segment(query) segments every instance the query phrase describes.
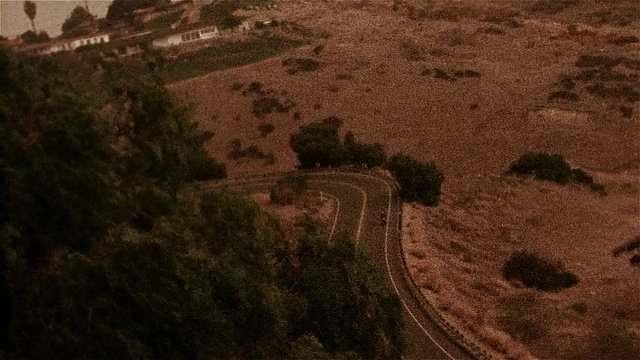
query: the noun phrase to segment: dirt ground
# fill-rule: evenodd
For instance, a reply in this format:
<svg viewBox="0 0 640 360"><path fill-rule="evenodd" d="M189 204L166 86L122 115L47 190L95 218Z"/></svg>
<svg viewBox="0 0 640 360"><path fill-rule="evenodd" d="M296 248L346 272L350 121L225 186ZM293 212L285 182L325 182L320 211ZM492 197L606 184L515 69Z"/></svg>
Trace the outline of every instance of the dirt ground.
<svg viewBox="0 0 640 360"><path fill-rule="evenodd" d="M250 21L269 18L300 24L313 31L330 33L330 38L311 37L308 44L283 55L256 64L209 74L168 86L180 100L192 103L194 114L202 129L215 133L206 146L213 156L227 161L231 177L293 168L297 160L288 145L289 135L301 125L330 116L343 118L343 130L352 130L360 141L383 143L388 153L404 152L424 161L434 161L445 175L442 203L433 209L405 205L405 244L412 271L427 295L441 302L452 313L464 314L460 325L479 334L482 340L516 359L530 353L539 358L594 359L636 359L640 342L640 273L623 258L613 258L610 250L640 233L640 102L593 96L581 85L572 90L578 98L549 100L550 94L561 89L562 79L581 72L575 65L581 55L602 55L640 60L640 43L616 44L618 37L640 34L640 5L635 1L586 0L555 14L531 11L532 1L429 1L399 2L383 1L280 1L276 9L244 12ZM535 250L545 256L562 261L568 269L581 277L578 286L556 293L534 292L503 281L499 272L503 262L517 249ZM567 186L502 176L511 162L527 149L560 153L575 167L583 168L607 188L604 197L579 186ZM260 96L247 89L255 81L273 98L294 104L288 112L270 114L260 119L252 114L252 102ZM254 145L273 158L230 160L226 158L232 140L239 139L243 148ZM320 62L320 69L289 75L281 63L288 58L311 58ZM638 88L638 69L617 67L613 70L627 73L631 86ZM271 123L275 130L263 137L257 128L262 123Z"/></svg>

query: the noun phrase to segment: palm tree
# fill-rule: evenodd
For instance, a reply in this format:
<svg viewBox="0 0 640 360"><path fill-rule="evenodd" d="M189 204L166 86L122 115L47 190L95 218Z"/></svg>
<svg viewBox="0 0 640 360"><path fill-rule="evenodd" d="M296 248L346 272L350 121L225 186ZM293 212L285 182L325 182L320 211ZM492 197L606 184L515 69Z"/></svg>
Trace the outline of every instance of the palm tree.
<svg viewBox="0 0 640 360"><path fill-rule="evenodd" d="M27 0L23 2L24 11L25 13L30 20L33 31L36 32L35 24L34 23L34 19L36 15L36 4L32 1Z"/></svg>

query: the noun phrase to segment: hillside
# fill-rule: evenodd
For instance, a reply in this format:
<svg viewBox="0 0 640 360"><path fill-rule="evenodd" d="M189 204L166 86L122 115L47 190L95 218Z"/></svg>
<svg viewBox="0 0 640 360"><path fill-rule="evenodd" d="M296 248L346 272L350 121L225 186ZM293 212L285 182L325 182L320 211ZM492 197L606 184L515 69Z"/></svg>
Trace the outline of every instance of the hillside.
<svg viewBox="0 0 640 360"><path fill-rule="evenodd" d="M640 319L632 304L640 303L638 272L623 259L611 257L611 249L640 233L640 212L638 178L640 174L640 112L638 96L640 9L636 1L538 1L395 2L383 1L351 2L280 2L277 9L241 12L251 20L271 18L298 24L330 37L310 37L305 45L259 63L213 73L169 85L169 89L183 101L192 103L200 128L215 134L204 146L216 158L225 158L235 138L245 147L256 145L266 156L227 161L230 177L294 168L296 160L288 145L289 135L301 125L333 115L344 119L343 129L352 130L362 141L383 143L389 153L406 152L420 160L433 160L445 175L443 203L435 208L413 208L412 227L424 236L413 240L428 254L441 260L439 272L452 271L451 277L438 279L456 297L470 298L463 306L475 314L485 314L480 323L510 335L500 335L505 344L519 341L537 357L593 358L624 358L638 342ZM503 281L499 271L513 249L531 249L562 262L582 279L575 288L552 294L529 291ZM539 150L562 154L573 166L583 168L605 185L604 197L577 186L566 186L502 177L511 162L526 150ZM543 336L525 339L515 330L496 321L509 310L498 305L526 297L525 305L537 309L527 321L540 321L546 330ZM282 112L254 115L254 101L266 97L286 105ZM450 254L453 241L479 258L466 265L453 262ZM319 63L306 71L290 71L297 62L289 59L312 59ZM471 284L483 282L473 274L486 274L490 290L473 290ZM259 125L273 124L273 131L261 135ZM600 324L615 323L610 329Z"/></svg>

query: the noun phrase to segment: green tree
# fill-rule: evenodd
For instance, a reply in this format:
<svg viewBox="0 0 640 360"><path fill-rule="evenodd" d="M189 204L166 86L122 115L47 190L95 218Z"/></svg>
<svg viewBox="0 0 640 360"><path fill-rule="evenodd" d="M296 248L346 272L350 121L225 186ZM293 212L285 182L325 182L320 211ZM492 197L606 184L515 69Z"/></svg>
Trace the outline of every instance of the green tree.
<svg viewBox="0 0 640 360"><path fill-rule="evenodd" d="M433 162L425 164L407 155L401 153L392 156L384 166L390 170L400 185L400 197L405 200L410 201L416 201L428 206L433 206L437 205L439 201L441 185L444 179L443 175Z"/></svg>
<svg viewBox="0 0 640 360"><path fill-rule="evenodd" d="M296 254L297 268L291 273L290 278L297 305L291 305L297 309L290 315L294 333L300 336L311 334L329 351L346 354L352 352L364 359L392 358L399 359L404 349L403 322L401 303L397 295L384 285L384 281L371 260L361 250L357 249L352 239L344 235L339 236L332 244L318 235L316 226L310 224L305 235L299 239Z"/></svg>
<svg viewBox="0 0 640 360"><path fill-rule="evenodd" d="M386 154L382 145L378 143L370 144L362 144L357 142L354 135L350 130L345 134L344 143L344 160L346 164L355 164L357 165L364 164L368 167L381 166L386 162L387 158Z"/></svg>
<svg viewBox="0 0 640 360"><path fill-rule="evenodd" d="M542 152L525 152L515 161L511 164L507 174L526 175L533 175L539 179L548 180L560 183L568 183L572 178L571 166L567 163L561 155Z"/></svg>
<svg viewBox="0 0 640 360"><path fill-rule="evenodd" d="M37 8L36 3L32 1L27 0L23 2L23 9L25 13L29 19L32 27L32 32L37 33L34 21L35 18L37 13Z"/></svg>
<svg viewBox="0 0 640 360"><path fill-rule="evenodd" d="M29 30L24 33L20 35L20 37L24 43L29 44L40 43L49 41L50 39L49 35L44 31L39 32L41 33L36 33L31 30Z"/></svg>
<svg viewBox="0 0 640 360"><path fill-rule="evenodd" d="M132 15L135 10L168 4L170 0L138 0L134 1L130 0L114 0L109 6L108 11L107 9L106 19L111 21L128 20L132 20Z"/></svg>
<svg viewBox="0 0 640 360"><path fill-rule="evenodd" d="M66 19L62 25L61 29L63 33L68 33L74 30L79 26L86 20L91 20L93 17L87 10L86 8L80 6L76 6L72 11L70 15Z"/></svg>
<svg viewBox="0 0 640 360"><path fill-rule="evenodd" d="M313 168L317 164L323 167L340 165L342 162L343 151L337 127L330 123L317 122L313 122L305 126L301 126L297 132L291 135L289 143L292 149L296 154L302 168Z"/></svg>

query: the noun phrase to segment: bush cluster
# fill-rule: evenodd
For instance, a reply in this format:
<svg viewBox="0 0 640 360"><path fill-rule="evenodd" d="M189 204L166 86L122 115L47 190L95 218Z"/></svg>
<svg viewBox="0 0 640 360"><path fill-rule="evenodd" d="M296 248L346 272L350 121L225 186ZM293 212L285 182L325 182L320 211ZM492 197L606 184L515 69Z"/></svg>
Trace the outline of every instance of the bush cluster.
<svg viewBox="0 0 640 360"><path fill-rule="evenodd" d="M301 168L308 168L347 165L364 165L368 167L380 166L384 164L387 156L382 145L378 143L370 144L363 144L356 141L353 132L345 133L344 141L340 140L339 128L343 122L340 118L333 116L300 127L298 131L290 136L290 146L297 155Z"/></svg>
<svg viewBox="0 0 640 360"><path fill-rule="evenodd" d="M536 253L522 250L514 252L503 266L502 273L505 278L510 281L518 281L527 287L545 291L556 291L574 286L579 282L579 278L574 274L563 269L563 265L559 262L551 262L543 258Z"/></svg>
<svg viewBox="0 0 640 360"><path fill-rule="evenodd" d="M385 166L394 176L400 185L400 197L404 200L411 201L415 201L428 206L435 206L439 203L441 185L444 179L443 175L433 162L427 163L423 163L407 155L400 153L391 157Z"/></svg>
<svg viewBox="0 0 640 360"><path fill-rule="evenodd" d="M365 144L357 142L353 133L349 131L345 134L344 141L341 141L338 130L343 120L337 117L328 117L321 121L302 126L290 138L290 146L297 155L301 168L307 168L347 165L363 165L367 167L384 166L394 175L400 185L400 198L409 201L416 201L428 206L435 206L439 202L440 188L444 178L442 173L438 170L434 163L423 163L405 154L396 154L387 161L387 156L383 146L379 143Z"/></svg>
<svg viewBox="0 0 640 360"><path fill-rule="evenodd" d="M593 181L593 177L580 168L572 168L564 159L561 155L542 152L524 152L516 161L512 162L506 174L525 175L532 175L539 179L552 181L561 184L572 182L589 186L592 190L601 192L604 191L604 186Z"/></svg>

